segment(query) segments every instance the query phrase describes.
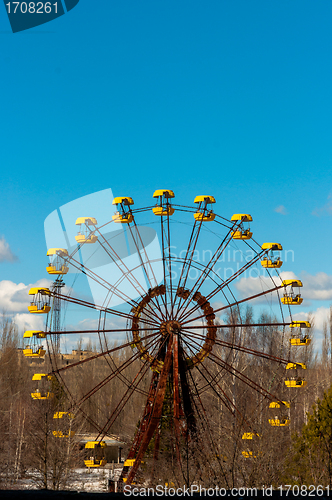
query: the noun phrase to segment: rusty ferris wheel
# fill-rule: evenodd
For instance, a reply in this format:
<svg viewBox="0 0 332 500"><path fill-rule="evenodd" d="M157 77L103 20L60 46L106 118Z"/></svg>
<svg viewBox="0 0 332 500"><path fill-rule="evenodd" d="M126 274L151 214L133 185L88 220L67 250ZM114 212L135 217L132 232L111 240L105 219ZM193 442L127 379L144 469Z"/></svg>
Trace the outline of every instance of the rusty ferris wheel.
<svg viewBox="0 0 332 500"><path fill-rule="evenodd" d="M108 223L100 226L94 217L80 217L75 221L79 229L74 249L53 248L48 251L51 262L46 270L60 279L71 268L84 273L98 290L103 290L102 299L91 302L62 292L61 287L33 289L29 292L33 297L29 310L33 313L49 313L52 299L77 305L84 310L98 311L97 328L56 331L31 332L26 336L47 337L52 371L44 376L47 384L54 377L67 395L67 414L82 413L95 433L95 440L88 443L92 456L86 464L90 467L105 465L103 440L122 417L133 396L138 393L145 403L122 474L122 480L132 483L147 452L157 461L164 430L163 421L167 418L171 439L170 452L182 468L184 447L189 443L202 451L201 430L213 440L203 396L210 390L223 408L249 430L254 430L250 416L244 415L225 377L259 396L260 400L276 405L284 404L280 396L259 382L254 372L238 369L237 356L243 355L264 361L273 372L287 368L301 369L300 363L290 363L290 350L281 346L278 354L254 347L248 340L247 328L275 328L282 332L288 325L293 327L292 344L305 345L309 340L301 331L306 324L292 321L289 306L301 303L301 296L294 293L293 287L302 285L299 281L279 279L278 270L282 263L279 253L282 248L279 243L256 244L249 226L252 219L249 214L235 214L229 219L218 216L213 209L214 196L196 196L194 208L175 204L173 190L157 190L154 194L156 205L135 209L132 197L119 197L112 200L117 210ZM62 365L59 361L59 345L54 347L53 338L69 339L72 334L94 334L98 340L98 349L88 357ZM242 307L264 298L278 303L279 319L268 317L258 323L246 323ZM215 267L233 244L246 245L251 255L227 276L222 276ZM234 283L257 265L267 274L260 281L261 289L238 300ZM116 383L122 390L107 413L95 408L107 397L107 387ZM139 224L139 217L152 215L155 238ZM196 258L199 248L207 243L214 246L204 263ZM93 374L84 384L79 384L83 366L90 367ZM121 254L120 238L131 251L135 258L129 259ZM112 265L111 277L104 275L100 260ZM171 251L177 238L184 249L179 255ZM105 233L105 227L125 227L125 236L122 230ZM289 387L293 380L304 382L297 374L287 378ZM289 321L285 320L282 304L288 306ZM114 346L114 335L123 335L122 341ZM82 249L89 249L89 257L82 260ZM52 393L46 391L45 399ZM102 359L103 366L97 364ZM126 356L120 356L126 350Z"/></svg>

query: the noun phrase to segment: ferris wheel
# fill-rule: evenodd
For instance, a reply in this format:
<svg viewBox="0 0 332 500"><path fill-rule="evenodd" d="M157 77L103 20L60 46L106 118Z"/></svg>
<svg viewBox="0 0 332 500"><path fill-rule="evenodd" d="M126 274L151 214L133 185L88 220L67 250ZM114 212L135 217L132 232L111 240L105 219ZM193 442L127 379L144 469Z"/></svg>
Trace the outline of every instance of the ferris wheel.
<svg viewBox="0 0 332 500"><path fill-rule="evenodd" d="M289 404L284 395L286 389L304 387L306 378L298 372L306 368L304 364L292 361L292 346L308 346L310 338L302 329L310 327L309 323L292 320L292 306L302 304L301 294L295 289L303 284L298 280L283 280L279 273L282 247L280 243L257 243L253 237L251 214L235 214L228 219L218 215L214 209L215 197L208 195L196 196L193 206L177 205L173 190L161 189L153 194L154 204L136 209L132 197L117 197L112 201L116 211L106 224L99 225L93 213L88 217L77 214L76 246L48 249L48 272L58 277L54 288L31 289L30 313L50 314L53 300L77 309L90 328L52 329L50 321L44 332L30 331L25 334L32 341L26 348L26 356L38 356L45 353L38 344L40 338L46 339L51 363L50 372L39 377L47 386L53 378L67 396L63 415L83 414L87 428L96 437L86 445L91 457L85 462L88 467L105 466L105 436L116 434L131 442L121 479L131 484L146 457L156 460L161 451L167 449L181 469L189 446L196 461L205 453L203 440L216 441L215 415L223 415L222 428L234 429L235 420L249 444L258 435L257 414L267 407L280 414L268 420L271 426L280 427L289 425L287 414ZM91 297L87 298L73 289L66 294L59 283L67 272L83 273L90 284ZM70 345L74 335L92 339L95 346L80 359L65 360L61 353L64 345ZM255 457L248 444L242 454L246 458ZM51 389L45 387L45 399L52 397ZM219 454L212 457L222 466ZM257 319L255 308L262 312Z"/></svg>

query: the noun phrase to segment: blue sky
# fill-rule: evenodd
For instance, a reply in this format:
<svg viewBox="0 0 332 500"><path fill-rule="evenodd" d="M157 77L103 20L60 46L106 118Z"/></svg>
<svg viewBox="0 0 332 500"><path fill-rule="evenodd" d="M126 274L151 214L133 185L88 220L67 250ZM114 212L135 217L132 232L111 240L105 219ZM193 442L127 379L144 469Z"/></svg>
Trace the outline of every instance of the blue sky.
<svg viewBox="0 0 332 500"><path fill-rule="evenodd" d="M179 203L190 205L197 193L213 194L217 200L216 211L227 218L235 212L250 212L254 219L253 228L258 241L280 241L285 248L294 250L295 260L287 269L300 276L307 272L312 292L302 310L319 310L319 323L332 299L332 271L330 258L332 202L331 87L331 29L332 3L328 0L281 0L277 2L238 0L145 2L98 0L81 0L72 11L51 23L12 35L4 6L0 8L1 120L0 148L1 166L1 234L18 260L11 262L5 252L0 265L1 279L27 285L45 277L46 251L43 222L53 210L79 197L110 187L114 194L130 194L141 207L150 204L153 191L161 186L174 189ZM11 304L2 297L0 306L11 310ZM324 284L317 273L326 273Z"/></svg>

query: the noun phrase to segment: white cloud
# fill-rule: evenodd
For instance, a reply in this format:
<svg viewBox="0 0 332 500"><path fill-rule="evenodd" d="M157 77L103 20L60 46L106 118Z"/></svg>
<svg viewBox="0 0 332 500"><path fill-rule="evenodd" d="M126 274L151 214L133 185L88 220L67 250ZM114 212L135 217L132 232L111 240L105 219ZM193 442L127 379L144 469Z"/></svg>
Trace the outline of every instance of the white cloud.
<svg viewBox="0 0 332 500"><path fill-rule="evenodd" d="M13 316L13 318L14 322L18 328L19 332L23 332L27 330L38 330L43 331L44 329L44 318L39 315L36 315L28 313L18 313Z"/></svg>
<svg viewBox="0 0 332 500"><path fill-rule="evenodd" d="M303 288L301 291L302 296L307 299L312 300L332 300L332 276L327 274L323 272L320 272L315 275L310 275L309 273L303 272L301 274L301 279L303 282Z"/></svg>
<svg viewBox="0 0 332 500"><path fill-rule="evenodd" d="M274 210L274 211L283 215L286 215L288 212L284 205L281 205L277 206Z"/></svg>
<svg viewBox="0 0 332 500"><path fill-rule="evenodd" d="M280 278L277 276L273 276L273 281L269 276L246 277L241 278L235 285L240 294L241 298L244 298L252 296L268 290L280 285L282 280L291 279L296 279L294 273L290 272L284 272L280 274ZM262 301L267 300L263 297L256 299Z"/></svg>
<svg viewBox="0 0 332 500"><path fill-rule="evenodd" d="M312 215L314 215L318 217L325 215L332 215L332 195L331 192L328 196L326 204L321 207L313 209Z"/></svg>
<svg viewBox="0 0 332 500"><path fill-rule="evenodd" d="M0 239L0 262L14 262L18 260L18 257L14 255L9 245L5 239L3 235Z"/></svg>

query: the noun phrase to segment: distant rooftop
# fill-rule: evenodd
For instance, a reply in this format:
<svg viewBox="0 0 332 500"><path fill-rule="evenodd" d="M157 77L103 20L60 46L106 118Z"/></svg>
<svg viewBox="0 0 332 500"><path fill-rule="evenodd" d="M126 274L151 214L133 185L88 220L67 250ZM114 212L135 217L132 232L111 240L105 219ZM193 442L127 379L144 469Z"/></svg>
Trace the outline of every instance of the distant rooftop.
<svg viewBox="0 0 332 500"><path fill-rule="evenodd" d="M125 444L124 442L120 440L117 436L104 436L103 440L107 446L121 446ZM96 439L96 434L76 434L75 436L75 440L76 440L81 444L85 444L90 441L95 441Z"/></svg>

